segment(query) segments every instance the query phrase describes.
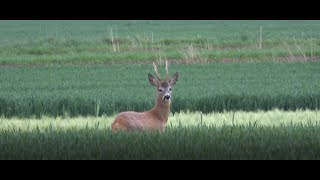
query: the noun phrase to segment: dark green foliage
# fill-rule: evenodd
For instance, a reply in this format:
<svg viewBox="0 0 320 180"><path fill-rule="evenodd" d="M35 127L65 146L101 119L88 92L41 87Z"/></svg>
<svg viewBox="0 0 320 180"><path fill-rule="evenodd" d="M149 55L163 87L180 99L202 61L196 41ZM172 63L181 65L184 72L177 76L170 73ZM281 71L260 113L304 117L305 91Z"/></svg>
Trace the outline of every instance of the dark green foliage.
<svg viewBox="0 0 320 180"><path fill-rule="evenodd" d="M168 128L164 134L156 133L137 132L129 133L113 133L108 129L74 129L54 131L49 128L44 131L37 129L28 132L24 132L20 130L7 130L0 132L0 159L282 159L320 159L320 140L320 130L319 126L297 125L274 127L258 127L253 124L248 125L215 127L215 126L206 127L202 126L194 127L186 127Z"/></svg>
<svg viewBox="0 0 320 180"><path fill-rule="evenodd" d="M187 104L183 101L179 99L175 101L173 107L172 111L186 110L187 109L191 111L201 111L207 113L214 111L219 112L228 111L232 111L241 110L245 111L266 110L264 111L271 110L277 108L283 110L309 109L311 110L320 109L319 99L320 101L320 94L314 95L307 95L293 96L289 95L277 96L272 96L260 95L256 96L246 95L237 95L231 94L229 95L220 95L213 97L204 98L198 99L193 99L192 103Z"/></svg>

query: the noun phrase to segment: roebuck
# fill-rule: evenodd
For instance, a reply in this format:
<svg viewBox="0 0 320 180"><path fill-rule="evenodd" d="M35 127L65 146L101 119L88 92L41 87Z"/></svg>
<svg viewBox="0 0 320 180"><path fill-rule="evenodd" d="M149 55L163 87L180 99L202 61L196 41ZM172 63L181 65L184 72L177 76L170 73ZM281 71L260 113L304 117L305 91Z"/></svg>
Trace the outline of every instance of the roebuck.
<svg viewBox="0 0 320 180"><path fill-rule="evenodd" d="M168 63L166 60L166 79L162 80L157 70L157 66L153 63L154 70L157 76L156 80L149 72L148 78L151 85L155 87L156 92L157 96L156 98L154 107L148 111L142 112L137 112L131 111L119 113L115 118L114 122L112 124L112 131L123 130L131 131L132 130L158 131L163 132L167 123L170 112L170 106L172 94L172 86L175 85L178 80L179 74L177 71L170 80L168 74Z"/></svg>

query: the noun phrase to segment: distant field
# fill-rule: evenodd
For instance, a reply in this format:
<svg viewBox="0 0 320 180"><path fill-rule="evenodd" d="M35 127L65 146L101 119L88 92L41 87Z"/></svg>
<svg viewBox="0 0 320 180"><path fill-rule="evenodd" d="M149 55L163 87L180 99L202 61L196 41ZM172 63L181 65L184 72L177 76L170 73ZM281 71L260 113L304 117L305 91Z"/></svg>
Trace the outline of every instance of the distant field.
<svg viewBox="0 0 320 180"><path fill-rule="evenodd" d="M320 42L320 21L9 21L1 20L0 25L0 82L0 115L4 117L61 116L93 116L110 115L127 110L143 111L152 107L154 102L154 91L147 81L147 73L153 73L151 62L170 59L170 74L179 71L181 76L174 90L172 112L183 110L208 112L244 110L251 111L277 108L285 110L306 109L316 109L320 107L319 79L320 65L317 58ZM262 47L260 48L260 35L262 35ZM230 63L221 62L239 61ZM259 33L262 26L262 34Z"/></svg>
<svg viewBox="0 0 320 180"><path fill-rule="evenodd" d="M10 119L0 119L0 159L126 159L320 159L320 144L319 111L299 110L294 112L274 110L267 112L259 112L211 113L207 115L196 113L178 113L170 116L167 130L164 134L139 132L127 133L111 133L110 126L114 116L102 117L58 118L54 119L50 118L21 120L16 118Z"/></svg>
<svg viewBox="0 0 320 180"><path fill-rule="evenodd" d="M71 21L67 20L63 21L12 21L0 20L0 64L63 64L67 63L78 64L96 63L145 62L164 59L186 62L231 61L295 61L318 60L320 53L320 21L255 21L251 20L241 21L222 20L210 21L137 21Z"/></svg>
<svg viewBox="0 0 320 180"><path fill-rule="evenodd" d="M118 112L130 110L141 111L149 109L154 105L155 95L154 89L149 83L147 77L148 72L154 74L152 64L142 65L114 65L110 66L98 65L75 66L71 65L38 67L21 66L15 67L0 67L0 114L5 117L17 116L21 117L62 116L60 115L78 116L111 115ZM169 71L171 75L176 71L180 71L180 78L173 90L172 112L178 112L182 110L199 111L203 112L244 110L248 111L267 110L277 108L285 110L306 109L320 109L320 75L319 62L306 62L284 63L266 62L264 63L229 63L191 64L171 64ZM160 64L159 71L164 74L164 66Z"/></svg>

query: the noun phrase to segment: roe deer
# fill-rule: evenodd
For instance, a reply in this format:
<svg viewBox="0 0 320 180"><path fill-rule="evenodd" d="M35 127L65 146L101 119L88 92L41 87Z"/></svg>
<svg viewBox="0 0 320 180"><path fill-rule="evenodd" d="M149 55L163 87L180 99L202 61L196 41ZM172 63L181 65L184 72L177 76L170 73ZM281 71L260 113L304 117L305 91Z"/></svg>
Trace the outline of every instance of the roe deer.
<svg viewBox="0 0 320 180"><path fill-rule="evenodd" d="M179 73L177 71L170 80L168 74L168 63L166 60L166 78L163 80L161 79L156 66L153 62L154 70L157 76L156 80L149 72L148 78L151 85L155 87L157 96L156 98L154 107L148 111L142 112L137 112L131 111L119 113L115 118L114 122L112 124L112 131L123 130L131 131L132 130L158 131L163 132L167 123L170 112L170 105L172 94L172 86L175 85L178 80Z"/></svg>

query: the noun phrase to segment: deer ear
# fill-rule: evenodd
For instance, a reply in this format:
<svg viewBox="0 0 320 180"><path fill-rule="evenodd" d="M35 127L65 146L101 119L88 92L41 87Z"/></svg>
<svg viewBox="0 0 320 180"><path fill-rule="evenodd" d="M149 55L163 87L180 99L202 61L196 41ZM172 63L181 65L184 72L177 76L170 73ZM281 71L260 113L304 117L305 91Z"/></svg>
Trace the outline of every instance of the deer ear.
<svg viewBox="0 0 320 180"><path fill-rule="evenodd" d="M152 86L157 86L158 82L149 72L148 77L149 81Z"/></svg>
<svg viewBox="0 0 320 180"><path fill-rule="evenodd" d="M175 85L178 80L179 74L177 71L169 81L170 85Z"/></svg>

